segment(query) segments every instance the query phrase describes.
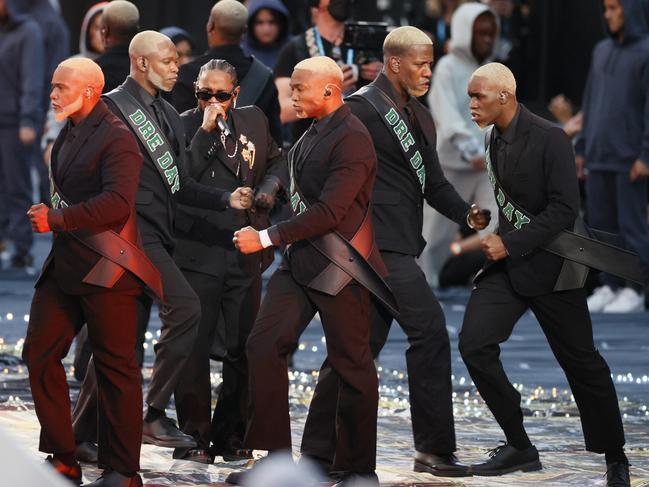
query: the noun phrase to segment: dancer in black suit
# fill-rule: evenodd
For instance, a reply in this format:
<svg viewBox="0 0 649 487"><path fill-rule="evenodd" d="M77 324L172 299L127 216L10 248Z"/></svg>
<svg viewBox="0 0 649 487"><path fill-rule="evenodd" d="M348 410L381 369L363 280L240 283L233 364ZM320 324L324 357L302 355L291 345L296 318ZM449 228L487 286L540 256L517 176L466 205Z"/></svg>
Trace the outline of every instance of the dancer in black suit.
<svg viewBox="0 0 649 487"><path fill-rule="evenodd" d="M181 114L188 138L192 137L188 172L201 184L231 190L243 185L255 190L255 204L247 211L231 209L219 212L179 205L176 217L177 246L173 258L201 301L202 314L196 344L175 391L177 413L181 430L197 439L198 449L176 449L173 457L209 463L218 455L231 459L251 456L242 446L245 429L248 380L245 344L257 314L261 297L261 274L272 261L274 252L271 248L259 253L244 255L236 250L232 241L233 232L248 225L259 230L270 227L269 213L278 192L287 186L288 172L285 160L271 135L267 118L257 106L234 108L240 90L234 67L225 60L215 59L204 65L198 75L195 91L198 107ZM223 317L225 353L223 360L223 379L210 429L211 391L209 359L221 313ZM224 134L215 122L218 115L229 127L231 134Z"/></svg>
<svg viewBox="0 0 649 487"><path fill-rule="evenodd" d="M591 321L580 276L565 265L570 262L541 248L564 230L572 229L579 212L579 196L572 145L561 129L533 114L517 102L515 80L510 70L501 64L491 62L475 71L468 85L472 118L481 126L495 125L488 140L487 159L490 176L500 209L498 233L489 235L483 240L483 248L489 260L475 280L475 286L468 304L460 337L460 351L474 382L505 434L508 444L496 448L489 461L469 467L474 475L498 475L519 470L528 471L541 469L538 453L524 430L519 393L510 383L500 361L500 344L508 339L517 321L529 308L535 314L559 363L565 372L579 410L587 450L606 454L608 486L629 486L628 462L623 451L624 435L616 394L608 366L594 345Z"/></svg>
<svg viewBox="0 0 649 487"><path fill-rule="evenodd" d="M380 258L373 248L373 238L368 216L370 197L376 172L376 157L368 132L342 101L342 71L331 58L317 57L297 63L291 81L294 106L300 117L317 120L289 154L289 169L292 173L291 202L296 216L260 232L248 227L235 233L234 242L243 253L255 253L265 247L288 245L281 267L272 277L247 344L249 368L249 404L247 429L244 443L246 447L273 452L292 449L288 401L287 357L294 349L301 334L316 312L320 315L327 342L328 357L336 383L337 425L335 436L336 461L333 468L344 473L343 484L361 476L370 485L379 485L374 471L376 452L377 377L369 346L369 290L349 277L340 288L327 276L338 268L314 246L313 242L334 231L349 241L362 234L367 245L362 253L375 267L384 272ZM242 472L228 477L228 482L238 484L242 482Z"/></svg>
<svg viewBox="0 0 649 487"><path fill-rule="evenodd" d="M106 96L107 106L123 120L138 140L141 153L144 157L136 199L137 219L144 250L161 274L165 297L159 304L161 323L161 336L155 347L156 356L146 401L148 406L143 429L143 441L165 447L196 447L195 439L179 430L172 420L165 415L165 409L181 377L182 368L189 358L196 340L201 311L199 299L173 260L175 209L178 202L214 210L223 210L228 207L244 209L252 205L252 189L238 188L232 192L199 184L186 172L184 128L180 117L173 107L161 97L160 91L170 91L177 78L177 51L172 41L161 33L145 30L134 37L129 47L131 62L131 74L122 85ZM88 396L92 394L94 373L90 365L75 413L75 433L78 439L87 439L89 427L93 423L92 402ZM138 325L148 322L152 298L144 293L139 300Z"/></svg>
<svg viewBox="0 0 649 487"><path fill-rule="evenodd" d="M142 281L161 293L160 276L141 250L135 219L135 201L142 159L137 143L127 128L99 98L103 87L103 75L98 65L88 59L76 58L62 62L53 75L51 100L58 119L70 119L59 135L52 150L52 208L42 204L32 206L28 213L34 230L40 233L54 231L54 241L36 286L23 354L27 366L36 412L42 427L39 449L54 454L49 459L58 471L70 480L81 483L81 469L75 458L75 445L70 415L70 403L65 371L61 363L79 329L87 322L89 340L94 350L99 406L95 421L98 425L99 462L107 469L104 477L89 485L134 487L143 485L138 472L142 425L141 408L142 395L140 375L135 356L136 319L136 298L142 291ZM135 262L122 261L125 255L131 255Z"/></svg>
<svg viewBox="0 0 649 487"><path fill-rule="evenodd" d="M375 81L345 101L352 111L368 129L378 156L377 178L372 198L376 242L389 273L387 280L398 303L400 315L398 322L407 336L409 343L406 355L415 451L415 470L443 476L460 476L466 474L466 467L458 463L454 453L456 447L452 403L450 346L443 311L415 259L425 247L422 235L423 205L427 203L458 224L466 220L476 229L484 228L489 220L489 211L471 208L456 192L444 176L437 157L435 128L431 113L415 98L426 93L430 82L433 51L430 39L421 31L413 27L400 27L389 34L384 43L384 69ZM301 451L327 469L331 468L335 452L332 441L335 424L336 399L333 392L337 387L329 372L330 365L327 360L323 365L306 424ZM370 308L372 353L376 357L385 344L393 317L385 307L374 301Z"/></svg>

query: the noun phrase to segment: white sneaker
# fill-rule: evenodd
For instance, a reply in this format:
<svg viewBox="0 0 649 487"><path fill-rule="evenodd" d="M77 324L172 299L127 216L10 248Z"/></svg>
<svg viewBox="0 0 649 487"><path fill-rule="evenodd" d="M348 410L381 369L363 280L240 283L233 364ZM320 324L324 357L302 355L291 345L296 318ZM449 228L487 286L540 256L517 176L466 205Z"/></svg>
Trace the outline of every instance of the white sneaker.
<svg viewBox="0 0 649 487"><path fill-rule="evenodd" d="M614 291L607 285L596 288L591 296L588 297L587 302L588 308L590 312L599 312L603 311L604 307L615 300L617 296L617 292Z"/></svg>
<svg viewBox="0 0 649 487"><path fill-rule="evenodd" d="M604 307L603 312L606 313L625 313L640 312L644 310L644 297L633 289L628 287L626 287L619 291L615 299Z"/></svg>

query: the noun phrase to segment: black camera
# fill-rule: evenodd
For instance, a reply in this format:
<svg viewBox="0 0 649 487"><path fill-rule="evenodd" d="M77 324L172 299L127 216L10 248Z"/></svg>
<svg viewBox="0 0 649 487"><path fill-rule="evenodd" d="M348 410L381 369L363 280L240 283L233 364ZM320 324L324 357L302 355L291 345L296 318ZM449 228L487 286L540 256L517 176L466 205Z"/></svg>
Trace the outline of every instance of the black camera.
<svg viewBox="0 0 649 487"><path fill-rule="evenodd" d="M388 33L388 24L381 22L347 21L345 25L343 44L345 48L353 50L353 63L360 65L377 60L382 61L383 57L382 53L383 43Z"/></svg>

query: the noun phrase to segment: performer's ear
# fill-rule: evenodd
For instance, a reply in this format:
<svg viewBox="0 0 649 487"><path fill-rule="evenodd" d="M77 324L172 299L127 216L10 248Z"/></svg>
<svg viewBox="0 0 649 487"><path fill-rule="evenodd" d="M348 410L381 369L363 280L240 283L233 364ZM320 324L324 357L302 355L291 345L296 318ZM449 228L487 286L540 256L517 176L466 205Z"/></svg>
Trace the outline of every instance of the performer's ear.
<svg viewBox="0 0 649 487"><path fill-rule="evenodd" d="M143 71L147 69L147 61L145 57L143 56L142 56L137 59L137 65L139 69Z"/></svg>

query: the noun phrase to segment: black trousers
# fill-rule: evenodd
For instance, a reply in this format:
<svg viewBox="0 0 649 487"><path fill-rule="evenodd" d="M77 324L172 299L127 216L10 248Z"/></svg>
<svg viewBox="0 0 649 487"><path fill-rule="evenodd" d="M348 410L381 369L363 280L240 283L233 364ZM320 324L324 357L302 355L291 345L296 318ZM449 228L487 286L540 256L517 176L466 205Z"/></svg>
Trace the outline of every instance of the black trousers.
<svg viewBox="0 0 649 487"><path fill-rule="evenodd" d="M460 351L474 383L509 440L520 435L523 430L523 418L520 406L520 394L509 381L499 358L501 344L509 338L516 323L527 309L531 309L538 320L552 350L565 373L578 407L587 450L595 452L614 451L624 445L624 435L616 393L608 366L594 345L591 319L587 307L585 290L581 289L559 292L533 297L520 296L512 287L506 271L503 267L491 269L477 282L467 306L459 343Z"/></svg>
<svg viewBox="0 0 649 487"><path fill-rule="evenodd" d="M201 320L198 327L198 337L189 359L183 370L175 392L176 406L180 427L186 433L194 436L200 448L209 448L211 439L218 451L234 436L242 441L245 430L248 378L245 345L258 311L261 294L261 275L258 256L246 256L235 250L223 250L221 273L217 275L210 275L183 269L183 273L201 301ZM223 359L223 380L210 428L211 405L210 350L217 332L217 324L221 315L225 326L225 337L226 355Z"/></svg>
<svg viewBox="0 0 649 487"><path fill-rule="evenodd" d="M198 297L173 260L168 250L161 246L148 246L144 248L146 254L161 274L164 296L164 303L159 303L159 315L162 323L159 341L154 347L156 355L146 403L160 410L165 409L181 377L182 370L189 359L196 340L201 309ZM76 442L92 441L93 433L90 428L96 411L96 402L92 368L90 364L73 413ZM148 295L143 294L137 298L137 312L138 330L145 328L149 318L151 299Z"/></svg>
<svg viewBox="0 0 649 487"><path fill-rule="evenodd" d="M380 252L389 273L387 281L397 301L401 315L398 322L408 337L409 345L406 355L413 433L416 450L427 453L450 453L456 450L452 400L451 365L449 339L441 306L427 283L424 275L412 256L390 252ZM321 369L319 381L310 406L301 448L302 453L328 463L332 463L334 450L334 425L336 398L332 391L337 387L330 372L330 362L326 360ZM377 356L385 344L393 318L383 306L372 300L370 307L371 335L371 348L373 356Z"/></svg>
<svg viewBox="0 0 649 487"><path fill-rule="evenodd" d="M353 283L348 285L335 297L311 290L297 283L287 270L278 270L272 276L246 348L249 365L249 392L250 396L245 447L272 451L291 449L291 437L288 398L287 356L293 351L302 333L315 314L319 313L325 334L328 360L331 365L329 373L336 386L331 399L336 406L334 410L335 424L334 435L335 454L332 468L337 471L374 472L376 459L376 424L378 400L378 383L369 345L369 293L365 288Z"/></svg>
<svg viewBox="0 0 649 487"><path fill-rule="evenodd" d="M84 295L68 295L61 290L55 279L50 273L36 289L32 303L23 356L29 370L29 376L36 413L41 424L40 451L62 455L74 454L75 442L71 421L69 392L64 368L61 361L67 354L73 339L83 324L87 323L89 339L94 350L98 403L94 421L98 429L99 463L105 467L130 476L138 471L142 428L141 406L142 402L141 379L135 356L136 314L136 298L141 289L126 291L105 291Z"/></svg>

